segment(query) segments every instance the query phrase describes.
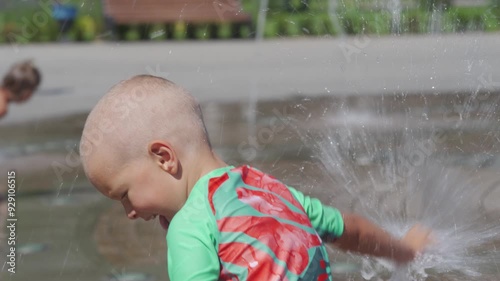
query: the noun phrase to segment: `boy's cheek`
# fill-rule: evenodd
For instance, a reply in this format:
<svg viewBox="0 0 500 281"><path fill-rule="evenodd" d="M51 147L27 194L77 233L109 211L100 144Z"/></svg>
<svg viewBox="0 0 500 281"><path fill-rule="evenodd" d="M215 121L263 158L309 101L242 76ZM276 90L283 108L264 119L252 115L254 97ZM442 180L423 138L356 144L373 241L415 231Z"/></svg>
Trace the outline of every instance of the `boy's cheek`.
<svg viewBox="0 0 500 281"><path fill-rule="evenodd" d="M146 198L142 197L143 198L132 198L130 201L131 208L140 213L154 213L155 211L155 200L150 198Z"/></svg>

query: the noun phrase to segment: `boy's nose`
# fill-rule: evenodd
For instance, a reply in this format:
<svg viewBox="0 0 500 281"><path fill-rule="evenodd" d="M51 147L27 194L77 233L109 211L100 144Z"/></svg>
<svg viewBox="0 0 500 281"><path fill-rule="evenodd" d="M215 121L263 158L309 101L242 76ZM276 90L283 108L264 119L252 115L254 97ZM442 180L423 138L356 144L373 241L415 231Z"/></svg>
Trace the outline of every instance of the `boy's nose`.
<svg viewBox="0 0 500 281"><path fill-rule="evenodd" d="M134 211L136 210L130 210L132 211L128 212L127 216L128 218L133 220L136 219L138 218L136 217L138 217L136 212Z"/></svg>

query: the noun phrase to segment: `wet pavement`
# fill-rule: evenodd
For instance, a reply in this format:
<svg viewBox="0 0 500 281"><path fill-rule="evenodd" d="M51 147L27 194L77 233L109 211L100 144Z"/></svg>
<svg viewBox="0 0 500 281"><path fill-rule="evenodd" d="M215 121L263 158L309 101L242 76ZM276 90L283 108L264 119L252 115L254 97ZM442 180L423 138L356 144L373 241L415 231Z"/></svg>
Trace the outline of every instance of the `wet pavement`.
<svg viewBox="0 0 500 281"><path fill-rule="evenodd" d="M451 92L446 94L432 95L373 94L341 97L323 96L260 101L254 104L246 102L203 102L203 110L211 141L215 148L229 164L250 164L323 201L342 210L359 212L383 223L384 214L405 212L409 220L416 215L414 199L397 191L428 166L437 165L470 177L474 191L470 197L471 212L484 219L484 224L495 223L500 219L500 94L481 90L476 93ZM5 125L0 127L0 172L4 174L11 169L16 169L18 177L18 243L24 247L19 252L17 273L9 276L3 266L0 280L135 280L167 280L165 260L165 233L157 222L129 221L118 203L103 198L86 181L78 161L76 150L86 113L50 120L42 120L21 125ZM330 250L336 280L361 280L359 259ZM431 275L427 280L494 280L500 273L493 263L482 269L483 276L475 278L440 273ZM493 239L488 246L500 247L500 240ZM3 241L1 252L3 258L5 250Z"/></svg>
<svg viewBox="0 0 500 281"><path fill-rule="evenodd" d="M184 86L203 102L218 101L250 101L254 98L261 100L286 99L299 95L314 97L324 95L346 95L396 93L420 93L425 94L463 92L474 92L477 88L493 90L500 90L500 57L497 52L500 41L500 33L468 33L419 36L292 38L284 38L257 42L249 40L180 42L175 41L130 43L108 42L85 44L0 45L0 73L5 73L10 65L17 61L32 58L41 69L43 80L40 91L33 97L32 102L13 107L8 116L1 120L0 124L39 120L50 117L61 117L81 112L88 112L98 100L112 85L131 76L144 73L162 76Z"/></svg>

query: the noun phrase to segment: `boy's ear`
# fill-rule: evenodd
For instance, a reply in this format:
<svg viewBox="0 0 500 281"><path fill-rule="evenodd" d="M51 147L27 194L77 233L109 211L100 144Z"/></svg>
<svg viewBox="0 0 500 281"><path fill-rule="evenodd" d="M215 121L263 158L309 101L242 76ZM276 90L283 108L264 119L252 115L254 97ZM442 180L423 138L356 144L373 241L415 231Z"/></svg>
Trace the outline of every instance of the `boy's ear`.
<svg viewBox="0 0 500 281"><path fill-rule="evenodd" d="M165 141L155 140L150 143L148 147L148 151L150 155L154 159L155 163L161 167L165 171L173 175L177 174L178 166L178 160L175 152L171 144Z"/></svg>

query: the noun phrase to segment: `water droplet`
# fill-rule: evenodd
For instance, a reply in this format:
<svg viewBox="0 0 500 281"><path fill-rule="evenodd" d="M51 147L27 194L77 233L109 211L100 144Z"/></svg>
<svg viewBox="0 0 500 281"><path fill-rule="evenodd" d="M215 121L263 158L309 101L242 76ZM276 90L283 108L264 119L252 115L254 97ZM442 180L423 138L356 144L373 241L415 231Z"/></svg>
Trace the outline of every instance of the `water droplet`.
<svg viewBox="0 0 500 281"><path fill-rule="evenodd" d="M39 243L29 243L19 246L18 249L17 248L19 254L24 255L32 254L40 252L45 250L49 247L45 244Z"/></svg>
<svg viewBox="0 0 500 281"><path fill-rule="evenodd" d="M166 33L165 32L164 30L156 30L158 31L154 31L151 35L151 37L150 35L151 39L161 36Z"/></svg>

